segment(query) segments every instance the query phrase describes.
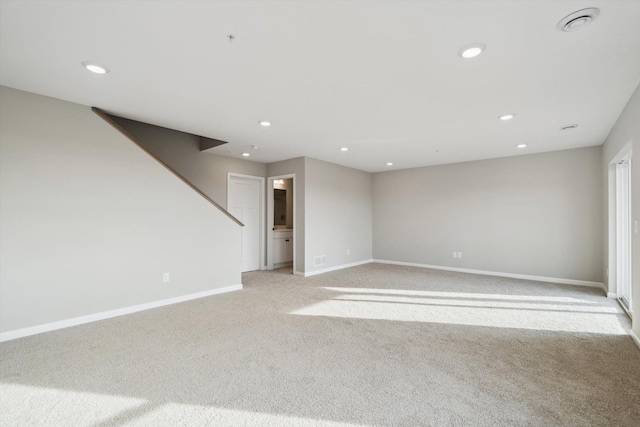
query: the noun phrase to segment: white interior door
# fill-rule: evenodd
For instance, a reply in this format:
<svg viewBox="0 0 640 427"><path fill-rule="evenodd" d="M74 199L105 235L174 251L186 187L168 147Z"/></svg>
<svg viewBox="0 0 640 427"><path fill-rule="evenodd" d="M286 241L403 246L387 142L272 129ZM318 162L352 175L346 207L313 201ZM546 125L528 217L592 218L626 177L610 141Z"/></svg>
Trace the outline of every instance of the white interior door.
<svg viewBox="0 0 640 427"><path fill-rule="evenodd" d="M242 242L241 246L242 256L242 272L260 270L260 229L261 195L261 184L262 180L259 178L255 179L249 177L229 176L228 195L227 207L229 212L244 224L242 228Z"/></svg>

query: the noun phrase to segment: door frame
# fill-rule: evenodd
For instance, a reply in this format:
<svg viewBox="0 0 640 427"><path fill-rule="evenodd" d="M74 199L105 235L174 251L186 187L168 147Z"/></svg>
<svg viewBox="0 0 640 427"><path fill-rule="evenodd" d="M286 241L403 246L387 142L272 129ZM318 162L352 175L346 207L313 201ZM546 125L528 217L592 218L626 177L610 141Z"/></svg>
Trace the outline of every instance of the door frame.
<svg viewBox="0 0 640 427"><path fill-rule="evenodd" d="M633 286L632 281L632 262L633 258L632 251L632 218L631 207L632 203L631 182L631 164L632 156L629 154L616 164L616 228L617 247L616 256L624 252L627 256L624 264L620 263L620 259L616 259L616 273L618 278L623 274L622 270L626 270L628 291L628 296L623 293L621 280L617 280L616 289L617 296L623 306L630 315L632 310L632 290ZM626 174L623 174L620 169L620 165L626 163ZM623 203L627 205L623 207L624 213L620 208ZM622 183L623 180L627 182Z"/></svg>
<svg viewBox="0 0 640 427"><path fill-rule="evenodd" d="M229 172L227 175L226 207L228 212L229 206L229 198L231 186L231 182L233 178L239 178L253 180L257 181L259 184L259 200L258 204L259 212L259 245L259 269L262 270L266 269L265 244L265 227L266 229L264 212L265 200L265 178L263 177L243 174Z"/></svg>
<svg viewBox="0 0 640 427"><path fill-rule="evenodd" d="M296 272L296 259L297 237L296 208L296 173L267 177L267 252L266 267L269 271L274 269L273 256L273 240L274 234L273 230L274 224L274 180L279 179L293 179L293 184L292 188L293 194L293 271Z"/></svg>
<svg viewBox="0 0 640 427"><path fill-rule="evenodd" d="M607 296L610 298L618 298L619 290L618 276L617 272L618 266L617 258L618 252L618 223L617 200L618 193L617 184L617 164L623 160L632 156L632 141L628 141L611 160L608 165L608 248L607 288L608 290Z"/></svg>

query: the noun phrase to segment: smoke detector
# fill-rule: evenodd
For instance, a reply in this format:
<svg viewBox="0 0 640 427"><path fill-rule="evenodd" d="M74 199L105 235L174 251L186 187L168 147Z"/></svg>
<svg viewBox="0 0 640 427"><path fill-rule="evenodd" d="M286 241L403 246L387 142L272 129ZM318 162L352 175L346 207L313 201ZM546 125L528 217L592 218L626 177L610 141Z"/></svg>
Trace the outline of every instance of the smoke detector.
<svg viewBox="0 0 640 427"><path fill-rule="evenodd" d="M565 17L558 23L556 28L561 31L566 32L570 32L578 30L583 28L597 18L599 14L600 10L597 8L587 8L575 12Z"/></svg>

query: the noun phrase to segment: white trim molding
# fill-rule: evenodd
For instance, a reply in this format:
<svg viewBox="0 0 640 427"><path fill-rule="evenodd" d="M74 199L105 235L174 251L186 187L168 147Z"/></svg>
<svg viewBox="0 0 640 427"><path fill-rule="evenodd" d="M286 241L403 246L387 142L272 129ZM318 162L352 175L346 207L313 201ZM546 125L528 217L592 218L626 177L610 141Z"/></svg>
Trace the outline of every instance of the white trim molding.
<svg viewBox="0 0 640 427"><path fill-rule="evenodd" d="M361 265L368 264L374 262L373 258L372 259L365 260L347 264L340 265L332 267L322 269L309 272L302 273L304 277L308 277L325 273L338 270L344 269ZM295 272L299 275L300 273Z"/></svg>
<svg viewBox="0 0 640 427"><path fill-rule="evenodd" d="M616 294L615 298L617 298L617 293L619 289L618 281L617 262L617 253L618 249L617 234L617 227L616 172L616 164L633 153L633 141L630 139L610 161L607 167L607 191L608 195L607 206L607 215L608 219L607 230L608 249L607 270L608 276L607 280L612 289Z"/></svg>
<svg viewBox="0 0 640 427"><path fill-rule="evenodd" d="M243 285L239 284L210 290L142 304L96 313L44 324L31 327L23 328L11 331L0 333L0 342L7 341L41 333L65 328L120 316L168 305L174 304L204 297L235 291L243 289Z"/></svg>
<svg viewBox="0 0 640 427"><path fill-rule="evenodd" d="M632 329L629 332L629 334L638 348L640 349L640 339Z"/></svg>
<svg viewBox="0 0 640 427"><path fill-rule="evenodd" d="M607 298L615 299L617 298L617 294L614 292L607 292Z"/></svg>
<svg viewBox="0 0 640 427"><path fill-rule="evenodd" d="M407 266L432 269L451 271L475 274L484 275L504 277L553 283L565 284L581 286L594 287L602 289L606 292L606 288L604 283L571 279L557 278L509 273L479 270L451 267L414 263L385 260L374 259L373 262L384 264Z"/></svg>

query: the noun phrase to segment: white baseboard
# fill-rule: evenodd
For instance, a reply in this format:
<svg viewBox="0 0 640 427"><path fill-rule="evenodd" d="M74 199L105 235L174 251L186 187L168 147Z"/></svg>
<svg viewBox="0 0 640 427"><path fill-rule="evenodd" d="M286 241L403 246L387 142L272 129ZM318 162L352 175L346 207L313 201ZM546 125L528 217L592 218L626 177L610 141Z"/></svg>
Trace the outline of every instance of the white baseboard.
<svg viewBox="0 0 640 427"><path fill-rule="evenodd" d="M543 276L538 276L488 271L459 268L413 263L384 260L374 259L373 262L387 264L425 268L450 271L493 276L505 277L521 279L554 283L574 285L592 287L596 287L602 289L606 289L604 284L601 282L594 282L571 279L555 278Z"/></svg>
<svg viewBox="0 0 640 427"><path fill-rule="evenodd" d="M614 292L607 292L607 298L615 299L617 298L617 294Z"/></svg>
<svg viewBox="0 0 640 427"><path fill-rule="evenodd" d="M370 263L375 261L371 259L367 259L369 260L365 260L347 264L331 267L304 273L304 277L308 277L325 273L352 267Z"/></svg>
<svg viewBox="0 0 640 427"><path fill-rule="evenodd" d="M293 274L296 276L305 277L305 273L297 271L294 270Z"/></svg>
<svg viewBox="0 0 640 427"><path fill-rule="evenodd" d="M629 334L632 338L635 343L640 350L640 339L635 333L632 329L631 331L630 329Z"/></svg>
<svg viewBox="0 0 640 427"><path fill-rule="evenodd" d="M178 303L186 301L242 289L244 285L240 284L181 296L152 302L112 310L103 312L86 315L73 318L15 330L6 332L0 333L0 342L7 341L28 336L78 325L120 316L159 307Z"/></svg>

